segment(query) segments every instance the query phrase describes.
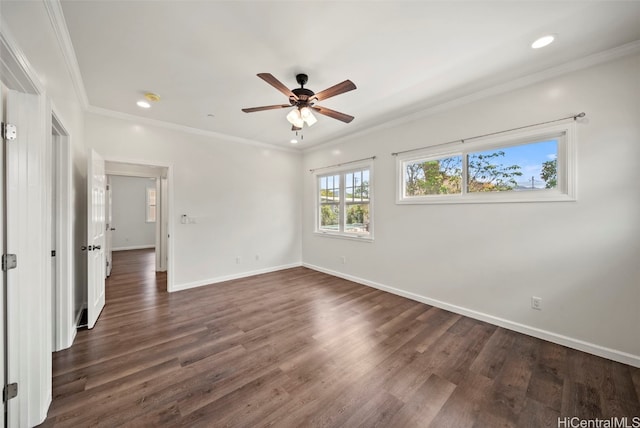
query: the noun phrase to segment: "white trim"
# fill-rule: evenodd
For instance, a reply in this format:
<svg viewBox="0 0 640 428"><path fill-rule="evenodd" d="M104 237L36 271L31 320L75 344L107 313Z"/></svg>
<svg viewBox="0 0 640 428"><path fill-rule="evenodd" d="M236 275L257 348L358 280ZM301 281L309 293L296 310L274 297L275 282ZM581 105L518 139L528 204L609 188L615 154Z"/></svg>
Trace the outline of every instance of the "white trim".
<svg viewBox="0 0 640 428"><path fill-rule="evenodd" d="M297 262L289 264L271 267L234 274L226 275L213 278L195 281L187 283L179 284L174 285L168 292L175 292L208 285L229 281L272 272L298 267L302 266L302 262Z"/></svg>
<svg viewBox="0 0 640 428"><path fill-rule="evenodd" d="M24 53L19 47L4 20L0 16L0 77L3 83L10 89L33 94L44 94L44 88L37 74Z"/></svg>
<svg viewBox="0 0 640 428"><path fill-rule="evenodd" d="M112 252L121 251L135 250L144 249L150 249L155 248L155 245L138 245L134 246L118 247L112 248Z"/></svg>
<svg viewBox="0 0 640 428"><path fill-rule="evenodd" d="M342 233L339 233L327 231L314 231L313 233L314 235L323 237L341 239L349 240L359 242L366 242L373 243L375 238L371 237L373 236ZM317 209L316 211L316 217L317 215Z"/></svg>
<svg viewBox="0 0 640 428"><path fill-rule="evenodd" d="M432 100L422 107L418 107L418 111L406 113L398 110L398 118L378 123L372 122L370 127L344 135L302 150L304 154L341 144L354 138L360 137L415 121L490 97L512 91L573 72L581 70L628 56L640 53L640 39L626 44L565 63L542 71L531 74L480 90L469 94L447 99Z"/></svg>
<svg viewBox="0 0 640 428"><path fill-rule="evenodd" d="M351 281L356 283L374 288L455 313L534 337L584 352L640 368L640 356L605 347L578 339L519 323L438 300L365 279L307 263L303 262L302 266L314 270Z"/></svg>
<svg viewBox="0 0 640 428"><path fill-rule="evenodd" d="M43 0L44 5L50 20L64 58L67 70L69 73L77 96L80 101L83 108L87 109L89 105L88 97L86 91L75 52L64 16L61 4L59 0Z"/></svg>
<svg viewBox="0 0 640 428"><path fill-rule="evenodd" d="M301 150L266 143L258 141L207 130L200 129L174 123L144 117L97 107L89 106L87 109L88 112L96 115L114 118L127 121L171 130L190 134L215 138L228 142L234 142L264 148L273 149L290 153L302 154Z"/></svg>
<svg viewBox="0 0 640 428"><path fill-rule="evenodd" d="M58 240L57 256L57 318L55 322L57 328L54 349L56 351L68 348L72 345L76 330L73 323L74 311L74 280L73 269L74 257L73 246L72 203L72 154L71 137L65 126L63 120L52 102L50 103L52 122L52 127L57 132L58 140L57 179L58 183L57 190L57 201L51 201L56 207L58 214L56 227Z"/></svg>

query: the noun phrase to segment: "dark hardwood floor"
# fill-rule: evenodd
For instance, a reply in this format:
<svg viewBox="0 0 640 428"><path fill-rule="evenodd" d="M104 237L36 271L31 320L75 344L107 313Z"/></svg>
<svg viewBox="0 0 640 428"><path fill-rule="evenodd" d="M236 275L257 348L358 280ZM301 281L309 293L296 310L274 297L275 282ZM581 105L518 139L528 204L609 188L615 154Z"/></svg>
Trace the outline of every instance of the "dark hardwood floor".
<svg viewBox="0 0 640 428"><path fill-rule="evenodd" d="M140 250L114 253L114 270L107 282L106 306L94 330L80 331L72 348L53 354L53 402L44 426L84 426L293 427L557 427L558 417L607 418L640 416L640 369L596 357L311 270L296 268L169 294L165 290L165 276L153 272L153 251Z"/></svg>

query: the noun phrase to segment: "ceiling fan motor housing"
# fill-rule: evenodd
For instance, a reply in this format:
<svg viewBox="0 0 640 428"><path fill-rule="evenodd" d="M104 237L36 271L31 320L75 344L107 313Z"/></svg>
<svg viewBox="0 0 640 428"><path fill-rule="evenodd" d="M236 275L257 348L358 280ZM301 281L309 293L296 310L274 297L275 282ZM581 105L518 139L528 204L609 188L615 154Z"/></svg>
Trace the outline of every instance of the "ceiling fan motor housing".
<svg viewBox="0 0 640 428"><path fill-rule="evenodd" d="M293 94L298 98L297 102L293 97L290 97L290 101L292 105L303 106L310 105L310 100L315 96L314 92L308 89L304 88L297 88L292 90Z"/></svg>

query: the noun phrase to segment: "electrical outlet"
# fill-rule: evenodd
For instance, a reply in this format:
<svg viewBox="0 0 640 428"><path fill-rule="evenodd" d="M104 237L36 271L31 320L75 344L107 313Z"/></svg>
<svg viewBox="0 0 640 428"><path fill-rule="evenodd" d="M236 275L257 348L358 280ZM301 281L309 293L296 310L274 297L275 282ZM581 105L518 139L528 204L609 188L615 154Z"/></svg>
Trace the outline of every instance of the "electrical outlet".
<svg viewBox="0 0 640 428"><path fill-rule="evenodd" d="M346 256L341 256L341 258L340 259L342 264L346 264Z"/></svg>
<svg viewBox="0 0 640 428"><path fill-rule="evenodd" d="M240 256L237 256L236 259L236 264L240 264L241 260Z"/></svg>
<svg viewBox="0 0 640 428"><path fill-rule="evenodd" d="M542 310L542 298L538 297L532 296L531 301L531 308L537 310Z"/></svg>

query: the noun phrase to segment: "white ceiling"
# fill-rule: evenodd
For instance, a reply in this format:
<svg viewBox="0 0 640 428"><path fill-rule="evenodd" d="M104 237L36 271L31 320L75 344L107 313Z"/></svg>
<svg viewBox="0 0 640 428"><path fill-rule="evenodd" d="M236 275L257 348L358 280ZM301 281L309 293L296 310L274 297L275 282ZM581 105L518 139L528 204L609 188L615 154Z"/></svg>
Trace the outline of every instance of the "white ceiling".
<svg viewBox="0 0 640 428"><path fill-rule="evenodd" d="M350 78L359 88L318 104L356 117L349 125L317 114L318 123L304 130L304 141L295 147L302 149L329 141L408 114L595 53L640 39L640 2L636 1L531 1L496 2L358 1L63 1L62 8L91 106L265 143L288 147L293 134L285 117L288 109L243 113L240 108L287 103L286 97L255 75L264 72L272 74L290 88L296 87L295 74L303 72L309 75L308 88L316 92ZM148 90L160 94L163 100L144 111L134 104ZM557 42L544 49L531 50L531 41L547 33L558 34Z"/></svg>

